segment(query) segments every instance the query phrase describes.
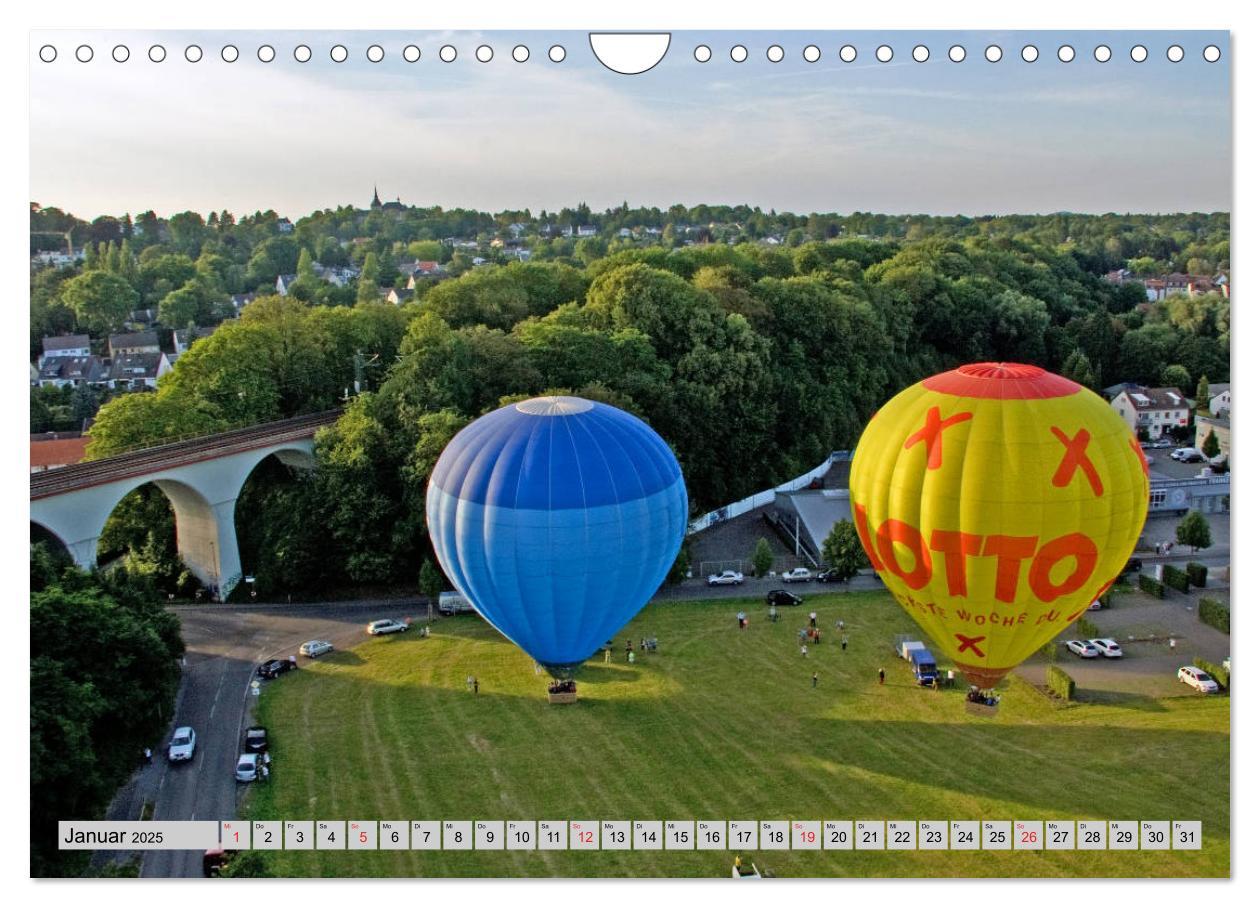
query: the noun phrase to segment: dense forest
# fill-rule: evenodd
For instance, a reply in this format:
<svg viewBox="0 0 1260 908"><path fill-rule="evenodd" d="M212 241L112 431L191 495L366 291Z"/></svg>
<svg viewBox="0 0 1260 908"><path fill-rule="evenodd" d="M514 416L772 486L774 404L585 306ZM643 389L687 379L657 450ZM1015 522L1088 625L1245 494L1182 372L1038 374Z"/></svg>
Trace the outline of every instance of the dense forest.
<svg viewBox="0 0 1260 908"><path fill-rule="evenodd" d="M158 306L168 324L216 320L226 292L270 289L278 273L300 276L286 297L264 293L184 354L154 394L126 394L103 405L91 430L90 456L99 457L144 443L345 405L343 417L318 438L318 470L301 474L270 463L253 476L236 510L243 556L261 594L348 585L413 583L426 552L422 502L429 471L446 441L468 421L508 400L561 390L606 400L643 416L675 448L698 512L799 474L836 449L854 445L868 416L902 386L964 361L993 359L1038 363L1098 389L1119 381L1180 384L1191 395L1198 379L1229 380L1229 303L1215 292L1148 302L1141 282L1110 283L1100 273L1114 267L1229 268L1227 215L938 218L764 214L747 208L568 210L549 215L405 209L369 212L348 208L316 213L282 236L273 213L234 220L228 214L106 225L121 234L97 246L72 277L50 269L37 274L32 297L33 335L59 321L67 328L100 311L75 284L106 279L128 304ZM171 588L188 583L169 539L169 509L152 489L120 508L107 535L108 547ZM532 258L463 266L442 238L503 236L509 224L535 231L570 222L597 225L600 235L579 239L531 234ZM379 288L403 283L396 264L408 256L431 256L451 264L452 279L423 283L403 306L382 302ZM315 277L311 262L360 266L358 282L338 288ZM666 230L649 242L617 238L622 227L665 222ZM710 234L737 229L742 242L681 238L708 218ZM782 245L748 238L787 230Z"/></svg>

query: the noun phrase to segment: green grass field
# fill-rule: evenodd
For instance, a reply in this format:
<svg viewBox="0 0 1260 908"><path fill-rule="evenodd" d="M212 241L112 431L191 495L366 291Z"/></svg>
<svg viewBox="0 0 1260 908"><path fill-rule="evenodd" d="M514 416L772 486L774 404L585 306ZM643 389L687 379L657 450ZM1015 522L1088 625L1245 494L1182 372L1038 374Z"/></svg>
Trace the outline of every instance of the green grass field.
<svg viewBox="0 0 1260 908"><path fill-rule="evenodd" d="M657 635L661 649L628 665L616 649L612 665L593 660L582 672L578 705L551 707L530 659L473 615L439 621L427 640L414 633L372 640L320 660L265 688L257 718L271 728L275 769L272 781L249 792L243 815L258 819L1202 819L1205 845L1199 852L761 852L744 855L780 876L1178 876L1229 875L1229 701L1223 697L1128 698L1119 705L1055 704L1022 680L1005 681L999 718L987 721L964 713L962 691L919 689L891 649L891 637L916 626L883 592L811 596L824 639L802 658L795 637L808 612L787 609L778 625L765 620L765 606L753 601L649 605L617 639ZM285 852L270 854L275 873L296 876L727 876L733 855L720 852ZM843 653L833 623L844 618L851 643ZM742 606L752 618L749 630L738 631L734 614ZM468 675L480 678L480 694L465 690ZM876 680L881 665L889 674L884 688Z"/></svg>

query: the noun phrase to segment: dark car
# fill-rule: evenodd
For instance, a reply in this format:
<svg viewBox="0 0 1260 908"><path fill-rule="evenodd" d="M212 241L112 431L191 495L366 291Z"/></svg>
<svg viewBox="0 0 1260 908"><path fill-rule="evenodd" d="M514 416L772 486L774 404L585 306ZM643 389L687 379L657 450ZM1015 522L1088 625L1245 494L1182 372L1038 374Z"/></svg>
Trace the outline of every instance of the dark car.
<svg viewBox="0 0 1260 908"><path fill-rule="evenodd" d="M274 659L260 665L257 671L258 676L265 679L273 679L295 668L295 663L289 660Z"/></svg>
<svg viewBox="0 0 1260 908"><path fill-rule="evenodd" d="M248 728L245 733L244 746L246 752L255 753L261 753L268 750L268 744L267 729L262 726L254 726Z"/></svg>
<svg viewBox="0 0 1260 908"><path fill-rule="evenodd" d="M783 589L776 589L768 592L766 596L766 601L768 605L782 606L792 606L799 605L803 602L803 598Z"/></svg>
<svg viewBox="0 0 1260 908"><path fill-rule="evenodd" d="M1130 558L1120 573L1119 576L1138 571L1142 568L1142 561L1137 558Z"/></svg>
<svg viewBox="0 0 1260 908"><path fill-rule="evenodd" d="M823 570L816 574L814 578L816 582L839 582L841 579L839 572L833 568Z"/></svg>

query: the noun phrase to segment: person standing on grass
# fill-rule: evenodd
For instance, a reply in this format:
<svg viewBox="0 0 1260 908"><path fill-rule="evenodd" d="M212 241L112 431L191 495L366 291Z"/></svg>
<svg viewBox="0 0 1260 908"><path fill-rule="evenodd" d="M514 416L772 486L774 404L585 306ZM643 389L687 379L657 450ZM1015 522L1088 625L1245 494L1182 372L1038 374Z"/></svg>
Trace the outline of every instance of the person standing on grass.
<svg viewBox="0 0 1260 908"><path fill-rule="evenodd" d="M817 615L816 611L811 611L809 614L810 627L817 628Z"/></svg>
<svg viewBox="0 0 1260 908"><path fill-rule="evenodd" d="M815 671L812 676L812 687L817 689L818 683L818 673Z"/></svg>
<svg viewBox="0 0 1260 908"><path fill-rule="evenodd" d="M609 664L611 660L611 652L610 648L606 646L604 649L604 663Z"/></svg>
<svg viewBox="0 0 1260 908"><path fill-rule="evenodd" d="M473 682L473 690L474 694L479 693L479 680L474 677Z"/></svg>
<svg viewBox="0 0 1260 908"><path fill-rule="evenodd" d="M841 638L842 651L847 651L848 638L847 635L843 635Z"/></svg>
<svg viewBox="0 0 1260 908"><path fill-rule="evenodd" d="M808 649L806 645L802 644L801 649L800 647L800 652L803 657L808 655Z"/></svg>
<svg viewBox="0 0 1260 908"><path fill-rule="evenodd" d="M1170 636L1169 640L1169 644L1170 650L1175 650L1176 644L1175 638Z"/></svg>
<svg viewBox="0 0 1260 908"><path fill-rule="evenodd" d="M882 686L885 682L885 670L881 667L878 672L879 684Z"/></svg>

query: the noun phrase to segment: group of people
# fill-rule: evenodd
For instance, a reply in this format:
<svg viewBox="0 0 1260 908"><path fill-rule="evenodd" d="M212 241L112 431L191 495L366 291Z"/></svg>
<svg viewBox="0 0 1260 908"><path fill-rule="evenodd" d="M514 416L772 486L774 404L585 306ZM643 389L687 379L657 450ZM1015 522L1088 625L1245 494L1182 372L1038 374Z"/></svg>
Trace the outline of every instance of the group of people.
<svg viewBox="0 0 1260 908"><path fill-rule="evenodd" d="M999 698L991 691L982 691L975 684L969 687L966 696L967 702L975 703L987 706L998 706Z"/></svg>
<svg viewBox="0 0 1260 908"><path fill-rule="evenodd" d="M548 687L549 694L568 693L576 693L576 682L571 679L564 679L562 680L553 680Z"/></svg>
<svg viewBox="0 0 1260 908"><path fill-rule="evenodd" d="M479 680L474 676L466 676L466 688L474 693L479 693Z"/></svg>

